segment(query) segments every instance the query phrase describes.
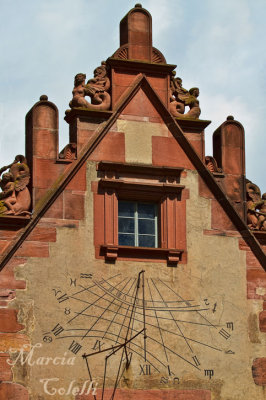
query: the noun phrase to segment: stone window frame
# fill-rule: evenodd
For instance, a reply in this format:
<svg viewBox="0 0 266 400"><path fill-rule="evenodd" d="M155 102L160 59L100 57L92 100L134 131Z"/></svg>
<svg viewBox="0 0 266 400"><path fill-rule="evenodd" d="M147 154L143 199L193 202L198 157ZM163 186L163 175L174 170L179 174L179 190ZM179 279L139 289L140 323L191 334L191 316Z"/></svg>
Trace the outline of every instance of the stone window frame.
<svg viewBox="0 0 266 400"><path fill-rule="evenodd" d="M178 168L107 162L101 162L96 166L99 180L95 182L94 213L94 232L97 233L95 241L96 258L103 258L110 263L119 260L165 262L170 266L177 266L178 262L186 263L186 200L188 196L188 190L179 183L181 174L186 174L183 168ZM158 226L160 240L157 248L149 248L118 245L118 203L119 199L129 201L140 201L157 203L159 211Z"/></svg>

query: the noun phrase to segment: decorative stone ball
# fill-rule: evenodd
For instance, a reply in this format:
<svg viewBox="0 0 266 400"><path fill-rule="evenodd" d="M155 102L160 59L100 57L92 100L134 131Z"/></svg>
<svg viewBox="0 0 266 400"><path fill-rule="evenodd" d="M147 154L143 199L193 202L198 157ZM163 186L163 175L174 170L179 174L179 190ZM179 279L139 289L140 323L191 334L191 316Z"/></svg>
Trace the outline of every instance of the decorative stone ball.
<svg viewBox="0 0 266 400"><path fill-rule="evenodd" d="M40 97L40 101L47 101L48 100L48 96L46 95L41 95Z"/></svg>

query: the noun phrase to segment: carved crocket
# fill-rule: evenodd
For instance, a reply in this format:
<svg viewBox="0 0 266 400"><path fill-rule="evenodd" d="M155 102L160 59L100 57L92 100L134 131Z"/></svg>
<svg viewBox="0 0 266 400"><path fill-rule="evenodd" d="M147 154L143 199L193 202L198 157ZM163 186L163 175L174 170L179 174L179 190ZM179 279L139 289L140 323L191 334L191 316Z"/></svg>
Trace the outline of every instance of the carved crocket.
<svg viewBox="0 0 266 400"><path fill-rule="evenodd" d="M70 108L86 108L92 110L98 110L103 111L109 109L111 104L111 99L108 91L110 88L110 81L107 75L106 65L102 61L102 65L98 67L94 70L94 78L88 80L87 84L85 84L86 74L80 73L75 76L74 87L73 92L72 90L73 97L69 104ZM92 99L90 104L85 98L85 96L88 96Z"/></svg>
<svg viewBox="0 0 266 400"><path fill-rule="evenodd" d="M30 177L29 169L26 161L25 157L21 155L17 155L13 163L8 166L4 167L0 169L0 175L7 169L9 168L9 172L3 174L0 180L0 186L2 190L0 194L0 215L29 215L30 213L28 210L30 209L31 199L29 191L27 187Z"/></svg>
<svg viewBox="0 0 266 400"><path fill-rule="evenodd" d="M182 87L182 78L175 78L175 70L171 78L170 89L171 94L170 99L170 111L172 115L176 117L187 118L194 118L194 119L198 118L201 112L198 99L199 93L199 89L195 87L190 89L189 91ZM185 114L185 106L189 106L189 111Z"/></svg>
<svg viewBox="0 0 266 400"><path fill-rule="evenodd" d="M266 192L261 197L261 192L258 186L251 182L247 180L246 186L247 198L247 222L250 229L255 230L259 230L266 231Z"/></svg>

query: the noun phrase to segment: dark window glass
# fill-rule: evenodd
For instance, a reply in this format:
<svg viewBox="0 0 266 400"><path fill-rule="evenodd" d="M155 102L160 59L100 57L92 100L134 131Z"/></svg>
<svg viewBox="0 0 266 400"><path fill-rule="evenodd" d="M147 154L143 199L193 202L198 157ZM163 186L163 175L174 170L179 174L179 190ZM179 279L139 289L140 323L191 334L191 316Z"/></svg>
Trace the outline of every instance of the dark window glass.
<svg viewBox="0 0 266 400"><path fill-rule="evenodd" d="M118 206L118 239L119 245L143 247L158 247L157 207L156 204L134 202L128 201L119 201Z"/></svg>

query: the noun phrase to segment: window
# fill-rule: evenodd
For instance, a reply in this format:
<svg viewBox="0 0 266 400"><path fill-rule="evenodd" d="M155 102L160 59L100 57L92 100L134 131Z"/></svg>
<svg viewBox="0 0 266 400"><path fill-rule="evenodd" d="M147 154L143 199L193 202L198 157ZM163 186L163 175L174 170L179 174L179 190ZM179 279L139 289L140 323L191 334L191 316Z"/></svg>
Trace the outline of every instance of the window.
<svg viewBox="0 0 266 400"><path fill-rule="evenodd" d="M118 244L121 245L141 247L149 247L154 248L158 247L158 228L157 219L158 209L157 204L128 201L120 201L118 203Z"/></svg>
<svg viewBox="0 0 266 400"><path fill-rule="evenodd" d="M182 168L178 168L107 162L103 161L97 165L98 180L92 183L92 189L94 197L94 234L95 254L96 258L104 258L108 262L135 260L140 261L165 262L170 266L177 266L178 262L187 263L186 244L186 200L190 194L180 182Z"/></svg>

